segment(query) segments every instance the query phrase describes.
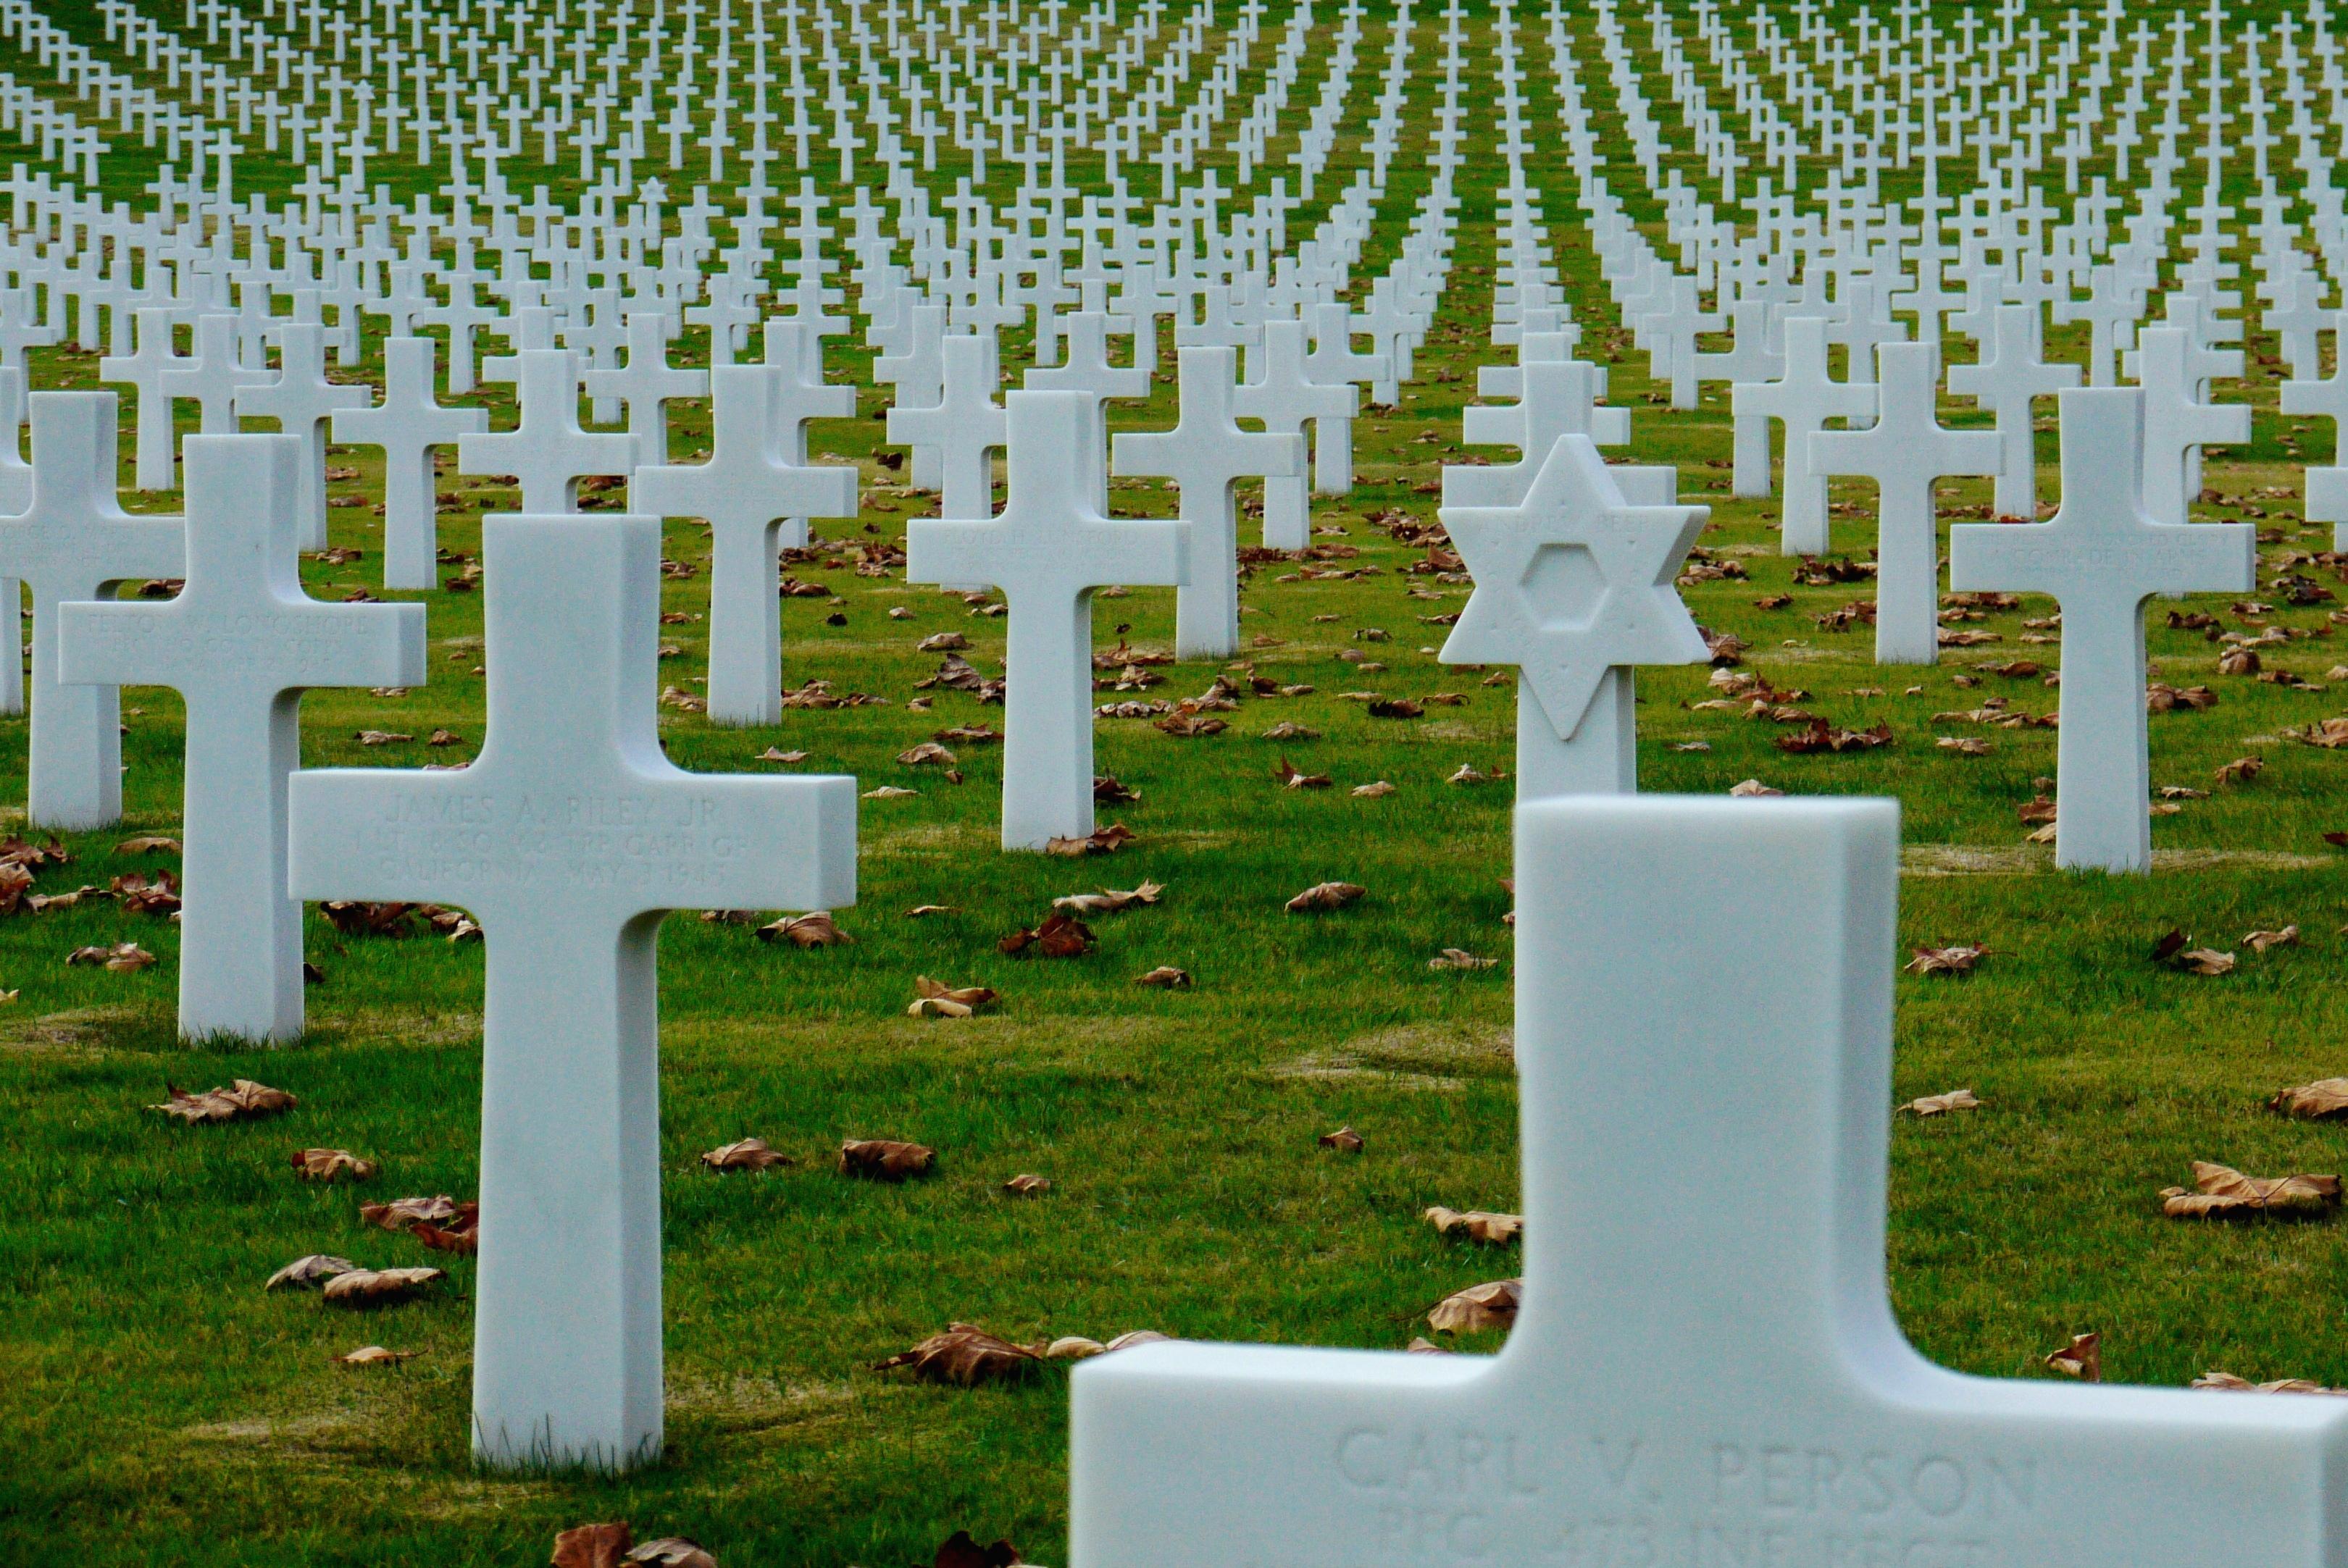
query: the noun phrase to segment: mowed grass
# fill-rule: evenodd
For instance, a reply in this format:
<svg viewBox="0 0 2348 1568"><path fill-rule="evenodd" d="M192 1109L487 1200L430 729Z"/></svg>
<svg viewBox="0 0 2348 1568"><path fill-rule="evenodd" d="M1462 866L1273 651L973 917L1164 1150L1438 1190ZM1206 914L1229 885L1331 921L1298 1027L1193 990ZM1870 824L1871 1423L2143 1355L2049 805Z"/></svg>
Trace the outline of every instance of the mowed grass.
<svg viewBox="0 0 2348 1568"><path fill-rule="evenodd" d="M1246 664L1314 694L1244 702L1221 736L1179 741L1134 720L1100 723L1097 764L1143 797L1102 812L1139 835L1117 856L1077 861L998 853L999 752L956 743L963 784L894 759L940 729L1001 720L961 692L908 707L940 661L913 643L954 630L993 673L1004 625L936 590L854 574L847 547L791 569L833 597L782 600L786 675L888 699L739 732L664 709L669 754L689 769L781 773L766 748L918 795L863 802L853 947L803 952L680 912L662 932L663 1147L669 1447L662 1464L629 1478L481 1476L466 1450L472 1266L358 1222L361 1199L475 1190L482 948L344 936L309 916L311 1035L273 1051L182 1045L174 1039L175 928L100 901L0 922L0 1086L14 1114L0 1162L0 1559L110 1563L534 1563L561 1527L602 1517L698 1538L731 1565L921 1563L955 1528L1065 1560L1065 1376L978 1391L914 1386L870 1364L958 1319L1020 1339L1127 1331L1400 1349L1444 1293L1516 1271L1513 1255L1437 1240L1421 1209L1517 1204L1517 1108L1510 1059L1509 784L1446 785L1457 767L1512 768L1513 685L1432 658L1468 589L1424 576L1373 518L1427 518L1487 343L1495 159L1469 159L1453 287L1402 405L1357 427L1360 486L1314 519L1355 579L1283 582L1274 563L1244 582ZM2153 825L2162 866L2142 880L2056 875L2015 814L2054 770L2054 733L1935 720L1998 695L2035 714L2058 705L2054 689L1972 667L2059 652L2024 640L2043 600L1967 624L2000 639L1923 670L1873 666L1868 632L1816 625L1870 585L1802 586L1775 548L1776 503L1728 500L1725 401L1680 414L1651 403L1645 358L1614 334L1560 154L1534 159L1586 343L1634 414L1633 460L1681 463L1684 498L1715 507L1703 547L1748 575L1685 590L1697 619L1749 642L1745 666L1842 726L1891 725L1890 747L1839 756L1787 756L1776 725L1714 709L1704 668L1640 673L1643 786L1713 794L1755 776L1787 792L1898 794L1911 850L1900 915L1902 947L1986 944L1975 975L1899 980L1898 1094L1973 1087L1984 1110L1894 1128L1890 1265L1897 1310L1924 1352L1970 1372L2029 1378L2070 1332L2100 1329L2111 1378L2177 1385L2208 1368L2348 1384L2337 1225L2203 1226L2163 1220L2157 1194L2207 1158L2267 1175L2348 1165L2348 1134L2267 1114L2275 1088L2348 1070L2339 980L2347 913L2324 831L2348 828L2341 755L2283 736L2348 708L2336 695L2217 674L2215 646L2152 612L2159 679L2217 688L2218 706L2153 718L2153 780L2211 791ZM305 764L413 766L469 755L483 728L479 596L438 589L430 604L431 681L404 697L322 691L305 701ZM76 837L45 893L171 862L116 850L133 833L180 833L180 703L168 691L125 692L126 822ZM2207 483L2266 515L2261 581L2328 539L2296 518L2299 462L2329 460L2325 427L2282 421L2255 340L2255 442L2212 456ZM259 1286L280 1264L319 1250L375 1266L445 1264L448 1287L424 1303L359 1316ZM896 538L927 498L895 493L868 389L856 419L815 426L814 449L863 465L866 513L817 529L844 545ZM1069 892L1164 884L1159 906L1097 920L1099 951L1074 962L1003 957L994 943ZM294 1091L299 1109L257 1124L184 1129L146 1107L241 1075ZM2173 607L2311 633L2266 660L2322 685L2337 662L2326 603L2236 615L2220 596ZM940 1150L938 1174L898 1188L848 1183L830 1169L839 1139L911 1137ZM2304 938L2205 979L2156 967L2151 944L2173 927L2212 947L2295 922ZM366 559L304 568L318 598L379 587L380 526L363 506L333 512L335 538ZM1172 593L1142 588L1095 605L1099 646L1168 647ZM1730 946L1683 953L1690 984L1739 987L1761 1017L1783 984ZM953 1023L904 1016L917 974L1003 991L994 1013ZM444 472L443 546L466 554L508 493ZM345 1146L385 1165L363 1188L306 1186L286 1163L303 1145ZM798 1160L761 1176L711 1176L697 1153L755 1134ZM697 691L706 623L667 625L662 684ZM160 959L139 974L63 966L73 947L132 938ZM1382 266L1425 171L1400 163L1363 276ZM1416 721L1374 720L1340 692L1466 696ZM1837 487L1836 549L1867 557L1872 496ZM1284 914L1292 894L1332 877L1369 889L1339 914ZM1585 1200L1634 1206L1662 1162L1599 1178ZM328 1358L369 1342L421 1354L398 1368L349 1370ZM91 359L42 352L39 385L90 385ZM379 495L378 454L355 448L336 494ZM1115 487L1127 515L1167 515L1173 497L1153 482ZM1190 663L1140 697L1197 695L1221 667ZM705 574L664 584L669 611L705 614ZM665 555L705 567L702 530L672 518ZM26 730L0 720L0 775L22 779ZM1129 983L1160 963L1190 970L1196 989L1167 993ZM1446 946L1502 959L1488 971L1430 971ZM1551 126L1556 105L1535 50L1530 117ZM2268 765L2248 784L2216 784L2220 764L2255 753ZM705 445L705 412L683 408L677 453ZM1367 1138L1359 1158L1315 1145L1342 1123ZM1166 386L1120 428L1170 423ZM1056 1184L1036 1200L999 1191L1021 1171ZM1282 789L1282 757L1336 787ZM1601 117L1612 98L1591 46L1584 76ZM1262 740L1282 719L1323 732L1312 742ZM863 383L867 355L840 350L834 379ZM1995 749L1965 758L1932 741L1969 733ZM364 749L367 727L417 739Z"/></svg>

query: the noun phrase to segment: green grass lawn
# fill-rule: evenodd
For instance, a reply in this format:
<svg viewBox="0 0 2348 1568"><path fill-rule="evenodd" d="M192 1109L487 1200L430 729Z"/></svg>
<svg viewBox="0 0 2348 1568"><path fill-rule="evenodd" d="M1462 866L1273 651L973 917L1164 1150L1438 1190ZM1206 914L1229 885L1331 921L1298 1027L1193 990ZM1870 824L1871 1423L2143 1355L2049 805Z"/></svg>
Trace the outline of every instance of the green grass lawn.
<svg viewBox="0 0 2348 1568"><path fill-rule="evenodd" d="M311 1035L285 1050L229 1051L175 1041L176 928L101 900L0 919L0 1091L14 1110L0 1181L0 1561L370 1563L534 1563L556 1529L599 1518L701 1539L724 1563L893 1568L961 1528L1065 1561L1065 1372L1012 1389L922 1387L869 1366L959 1319L1020 1339L1128 1331L1401 1349L1445 1293L1516 1272L1513 1254L1437 1238L1421 1209L1517 1206L1507 782L1447 785L1457 768L1512 769L1513 685L1433 658L1468 589L1408 573L1419 555L1372 519L1428 517L1486 343L1494 165L1471 159L1454 287L1401 408L1364 420L1355 493L1316 507L1317 544L1358 548L1351 580L1291 581L1272 563L1243 584L1245 665L1314 693L1245 701L1220 736L1176 740L1138 721L1101 722L1097 762L1142 797L1102 811L1138 836L1107 858L1006 857L994 849L1000 752L957 744L963 783L894 758L940 730L1001 719L958 691L916 712L923 636L954 630L993 673L1004 625L936 590L854 574L846 548L792 569L832 596L782 600L787 684L819 679L888 700L738 732L664 709L669 754L695 770L776 773L767 747L916 795L861 802L860 903L839 915L854 945L804 952L678 913L662 951L668 1448L662 1464L623 1480L477 1475L466 1446L472 1266L359 1222L360 1201L475 1188L482 949L344 936L309 916ZM1983 1110L1894 1128L1890 1265L1899 1317L1925 1353L1966 1371L2025 1378L2073 1331L2100 1329L2110 1379L2178 1385L2209 1368L2348 1384L2337 1224L2222 1227L2163 1220L2157 1194L2203 1158L2271 1175L2348 1166L2348 1132L2269 1115L2275 1089L2348 1070L2337 831L2346 756L2284 737L2348 708L2336 694L2217 672L2217 646L2152 614L2157 678L2219 697L2152 720L2153 782L2209 791L2154 823L2158 868L2142 880L2059 875L2016 814L2054 769L2054 733L1935 721L1999 696L2034 714L2058 705L2042 679L1975 670L2060 651L2025 640L2043 600L1964 624L1998 639L1920 671L1873 666L1870 631L1818 625L1869 584L1805 585L1776 549L1775 503L1729 501L1726 404L1668 411L1610 322L1556 154L1543 154L1560 262L1646 461L1681 463L1683 498L1715 507L1703 548L1746 575L1688 587L1696 618L1750 644L1742 668L1847 727L1890 723L1892 745L1842 756L1781 753L1782 726L1714 709L1706 668L1641 672L1643 787L1713 794L1751 777L1788 792L1898 794L1905 811L1902 945L1986 944L1976 974L1899 980L1898 1093L1974 1088ZM324 691L305 702L305 764L413 766L469 755L484 723L479 594L434 590L430 604L430 682L401 697ZM2291 607L2265 589L2289 553L2328 549L2327 531L2299 525L2300 467L2329 450L2274 414L2276 373L2254 358L2255 442L2212 456L2201 518L2251 517L2266 533L2257 614L2209 597L2173 608L2307 632L2265 663L2334 687L2333 604ZM170 861L116 850L131 835L180 832L180 705L166 690L125 692L126 820L40 876L49 894ZM366 1316L260 1286L278 1266L309 1252L450 1270L433 1298ZM1058 894L1161 882L1161 904L1097 919L1098 951L1069 961L1001 956L995 939L1044 916ZM864 464L864 517L818 530L852 547L929 508L876 463L879 395L865 390L857 419L816 426L814 447ZM191 1130L149 1111L169 1082L202 1089L244 1075L301 1097L283 1119ZM895 1188L842 1180L830 1161L843 1137L908 1137L940 1151L936 1175ZM2173 927L2214 948L2295 922L2304 938L2205 979L2154 965L2153 942ZM1140 589L1095 606L1099 645L1170 646L1171 590ZM331 514L359 562L304 566L319 598L379 583L381 528L363 505ZM994 1012L961 1022L905 1017L918 974L1002 991ZM469 554L501 493L446 472L442 545ZM306 1144L346 1147L384 1165L358 1188L303 1184L286 1156ZM798 1162L762 1175L710 1175L697 1153L755 1134ZM1774 980L1732 950L1686 953L1689 969L1771 1007ZM669 624L663 684L695 691L706 623ZM1416 721L1375 720L1341 692L1466 696ZM64 966L72 948L129 939L159 958L136 974ZM1837 487L1836 549L1866 559L1873 497ZM1288 897L1326 878L1369 889L1341 913L1284 914ZM93 359L36 354L37 385L90 385ZM419 1354L398 1368L345 1368L329 1358L369 1342ZM1127 515L1167 515L1172 496L1151 481L1114 487ZM1221 667L1190 663L1140 697L1197 695ZM23 777L25 723L0 719L0 778ZM668 580L665 609L703 616L706 576ZM665 555L702 567L703 530L672 519ZM379 495L377 453L336 454L362 475L336 494ZM1501 959L1481 971L1429 970L1447 946ZM1196 976L1187 992L1130 983L1163 963ZM1315 1144L1345 1122L1367 1139L1359 1157ZM1121 428L1170 423L1166 386ZM1544 61L1530 84L1536 120L1554 124ZM706 415L685 410L676 450L705 444ZM1282 789L1282 758L1336 787ZM1036 1199L1001 1193L1023 1171L1055 1183ZM2212 776L2246 754L2267 765L2246 784ZM1398 165L1389 217L1425 183ZM1282 720L1322 732L1309 742L1260 738ZM862 351L836 355L835 379L865 380ZM1987 500L1970 482L1943 490L1948 509ZM1981 757L1934 746L1961 734L1992 742ZM364 728L417 738L365 749Z"/></svg>

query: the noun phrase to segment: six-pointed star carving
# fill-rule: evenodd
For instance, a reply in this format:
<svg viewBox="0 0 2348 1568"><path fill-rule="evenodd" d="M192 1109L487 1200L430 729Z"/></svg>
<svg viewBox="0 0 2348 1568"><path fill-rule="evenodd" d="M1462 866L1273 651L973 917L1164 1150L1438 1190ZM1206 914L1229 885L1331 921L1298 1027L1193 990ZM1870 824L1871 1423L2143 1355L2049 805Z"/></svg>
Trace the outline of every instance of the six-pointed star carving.
<svg viewBox="0 0 2348 1568"><path fill-rule="evenodd" d="M1629 505L1589 436L1569 434L1557 439L1523 501L1514 507L1443 507L1437 513L1475 581L1474 591L1439 656L1447 663L1517 663L1561 739L1571 739L1608 667L1698 662L1707 658L1707 647L1673 585L1680 564L1708 518L1708 507Z"/></svg>

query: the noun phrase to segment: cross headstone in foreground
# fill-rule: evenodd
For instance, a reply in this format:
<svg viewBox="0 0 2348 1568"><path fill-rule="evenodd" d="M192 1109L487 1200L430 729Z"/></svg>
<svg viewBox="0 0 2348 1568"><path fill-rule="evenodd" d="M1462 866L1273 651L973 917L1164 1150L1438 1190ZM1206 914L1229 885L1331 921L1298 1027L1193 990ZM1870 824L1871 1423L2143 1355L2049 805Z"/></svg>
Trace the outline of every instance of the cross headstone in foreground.
<svg viewBox="0 0 2348 1568"><path fill-rule="evenodd" d="M300 760L299 694L316 686L417 686L425 682L425 608L419 604L323 603L308 599L298 579L296 522L304 456L297 436L192 436L183 444L187 507L185 588L171 600L67 604L58 607L59 679L77 684L170 686L185 699L184 837L179 1032L186 1039L288 1040L302 1032L304 1005L300 905L286 893L286 788Z"/></svg>
<svg viewBox="0 0 2348 1568"><path fill-rule="evenodd" d="M1899 342L1878 347L1878 418L1866 431L1819 431L1809 436L1809 467L1819 476L1850 475L1872 478L1878 484L1878 576L1875 660L1879 663L1931 664L1938 660L1939 538L1932 490L1940 478L1953 476L1995 477L2002 469L2000 438L1992 431L1952 431L1939 425L1936 410L1940 377L1937 344Z"/></svg>
<svg viewBox="0 0 2348 1568"><path fill-rule="evenodd" d="M983 518L915 518L908 522L906 582L994 584L1004 591L1007 607L1002 846L1007 850L1043 849L1052 838L1085 838L1094 830L1091 598L1096 588L1120 583L1176 585L1188 575L1188 526L1178 520L1110 520L1102 514L1105 445L1099 405L1091 392L1017 392L1005 395L1007 494L1002 512Z"/></svg>
<svg viewBox="0 0 2348 1568"><path fill-rule="evenodd" d="M1072 1376L1070 1559L1073 1568L1187 1568L1200 1562L1337 1566L1549 1563L1595 1568L2336 1568L2346 1553L2333 1481L2348 1436L2341 1402L1964 1377L1925 1361L1904 1340L1889 1304L1884 1252L1900 829L1890 801L1583 797L1521 806L1517 817L1517 1020L1525 1229L1521 1307L1503 1354L1493 1358L1165 1341L1081 1362ZM1731 951L1770 979L1771 1005L1707 972L1706 956Z"/></svg>
<svg viewBox="0 0 2348 1568"><path fill-rule="evenodd" d="M782 414L798 367L737 364L711 367L711 456L705 464L639 467L631 490L638 505L657 515L700 518L710 525L712 546L707 715L713 723L740 725L771 724L780 718L778 605L776 589L780 527L786 518L852 518L856 513L857 469L794 463L781 438Z"/></svg>
<svg viewBox="0 0 2348 1568"><path fill-rule="evenodd" d="M1305 477L1304 440L1301 435L1243 432L1233 418L1236 352L1230 347L1202 346L1178 349L1178 425L1169 432L1119 433L1112 440L1112 468L1119 475L1169 477L1179 486L1179 517L1189 527L1189 576L1177 591L1176 642L1177 659L1231 658L1239 648L1238 541L1233 490L1240 477L1282 477L1301 480Z"/></svg>
<svg viewBox="0 0 2348 1568"><path fill-rule="evenodd" d="M1634 665L1704 662L1708 649L1673 587L1679 567L1709 518L1708 507L1631 505L1589 436L1556 436L1519 503L1488 507L1446 505L1437 513L1477 585L1439 655L1445 663L1512 663L1519 666L1516 784L1519 801L1580 793L1629 793L1636 789Z"/></svg>
<svg viewBox="0 0 2348 1568"><path fill-rule="evenodd" d="M2057 599L2063 623L2062 702L2058 736L2056 865L2067 867L2141 873L2151 867L2144 602L2154 594L2207 590L2248 591L2254 582L2255 530L2252 525L2157 523L2146 513L2139 488L2143 432L2142 393L2134 387L2065 390L2061 395L2062 505L2046 523L1958 525L1951 529L1950 579L1953 590L2034 592Z"/></svg>
<svg viewBox="0 0 2348 1568"><path fill-rule="evenodd" d="M117 456L118 401L111 393L43 392L30 395L34 475L30 505L22 516L0 518L0 575L29 583L33 608L27 812L34 825L71 831L103 827L120 818L121 778L119 702L114 687L62 684L58 675L57 631L59 604L109 598L123 580L178 577L184 570L183 531L180 518L130 517L118 505Z"/></svg>
<svg viewBox="0 0 2348 1568"><path fill-rule="evenodd" d="M718 776L685 774L662 756L656 729L659 522L647 517L500 515L484 520L489 726L478 758L453 771L318 770L296 774L292 789L291 885L296 897L448 902L469 908L487 936L479 1265L473 1375L473 1451L489 1465L626 1467L656 1456L663 1434L656 939L661 914L673 908L837 907L855 898L855 795L852 778Z"/></svg>

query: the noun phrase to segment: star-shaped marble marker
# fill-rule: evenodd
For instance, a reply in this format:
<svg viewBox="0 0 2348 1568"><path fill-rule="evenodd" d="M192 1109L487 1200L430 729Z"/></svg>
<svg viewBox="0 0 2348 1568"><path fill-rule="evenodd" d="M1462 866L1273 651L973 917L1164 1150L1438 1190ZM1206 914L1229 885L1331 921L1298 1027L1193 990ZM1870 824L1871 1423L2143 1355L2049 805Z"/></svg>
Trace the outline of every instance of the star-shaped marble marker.
<svg viewBox="0 0 2348 1568"><path fill-rule="evenodd" d="M1568 434L1558 438L1522 502L1512 507L1443 507L1437 513L1475 581L1475 589L1439 656L1446 662L1519 664L1560 739L1572 738L1609 667L1701 662L1709 651L1673 584L1681 563L1709 517L1707 507L1630 505L1589 436Z"/></svg>

